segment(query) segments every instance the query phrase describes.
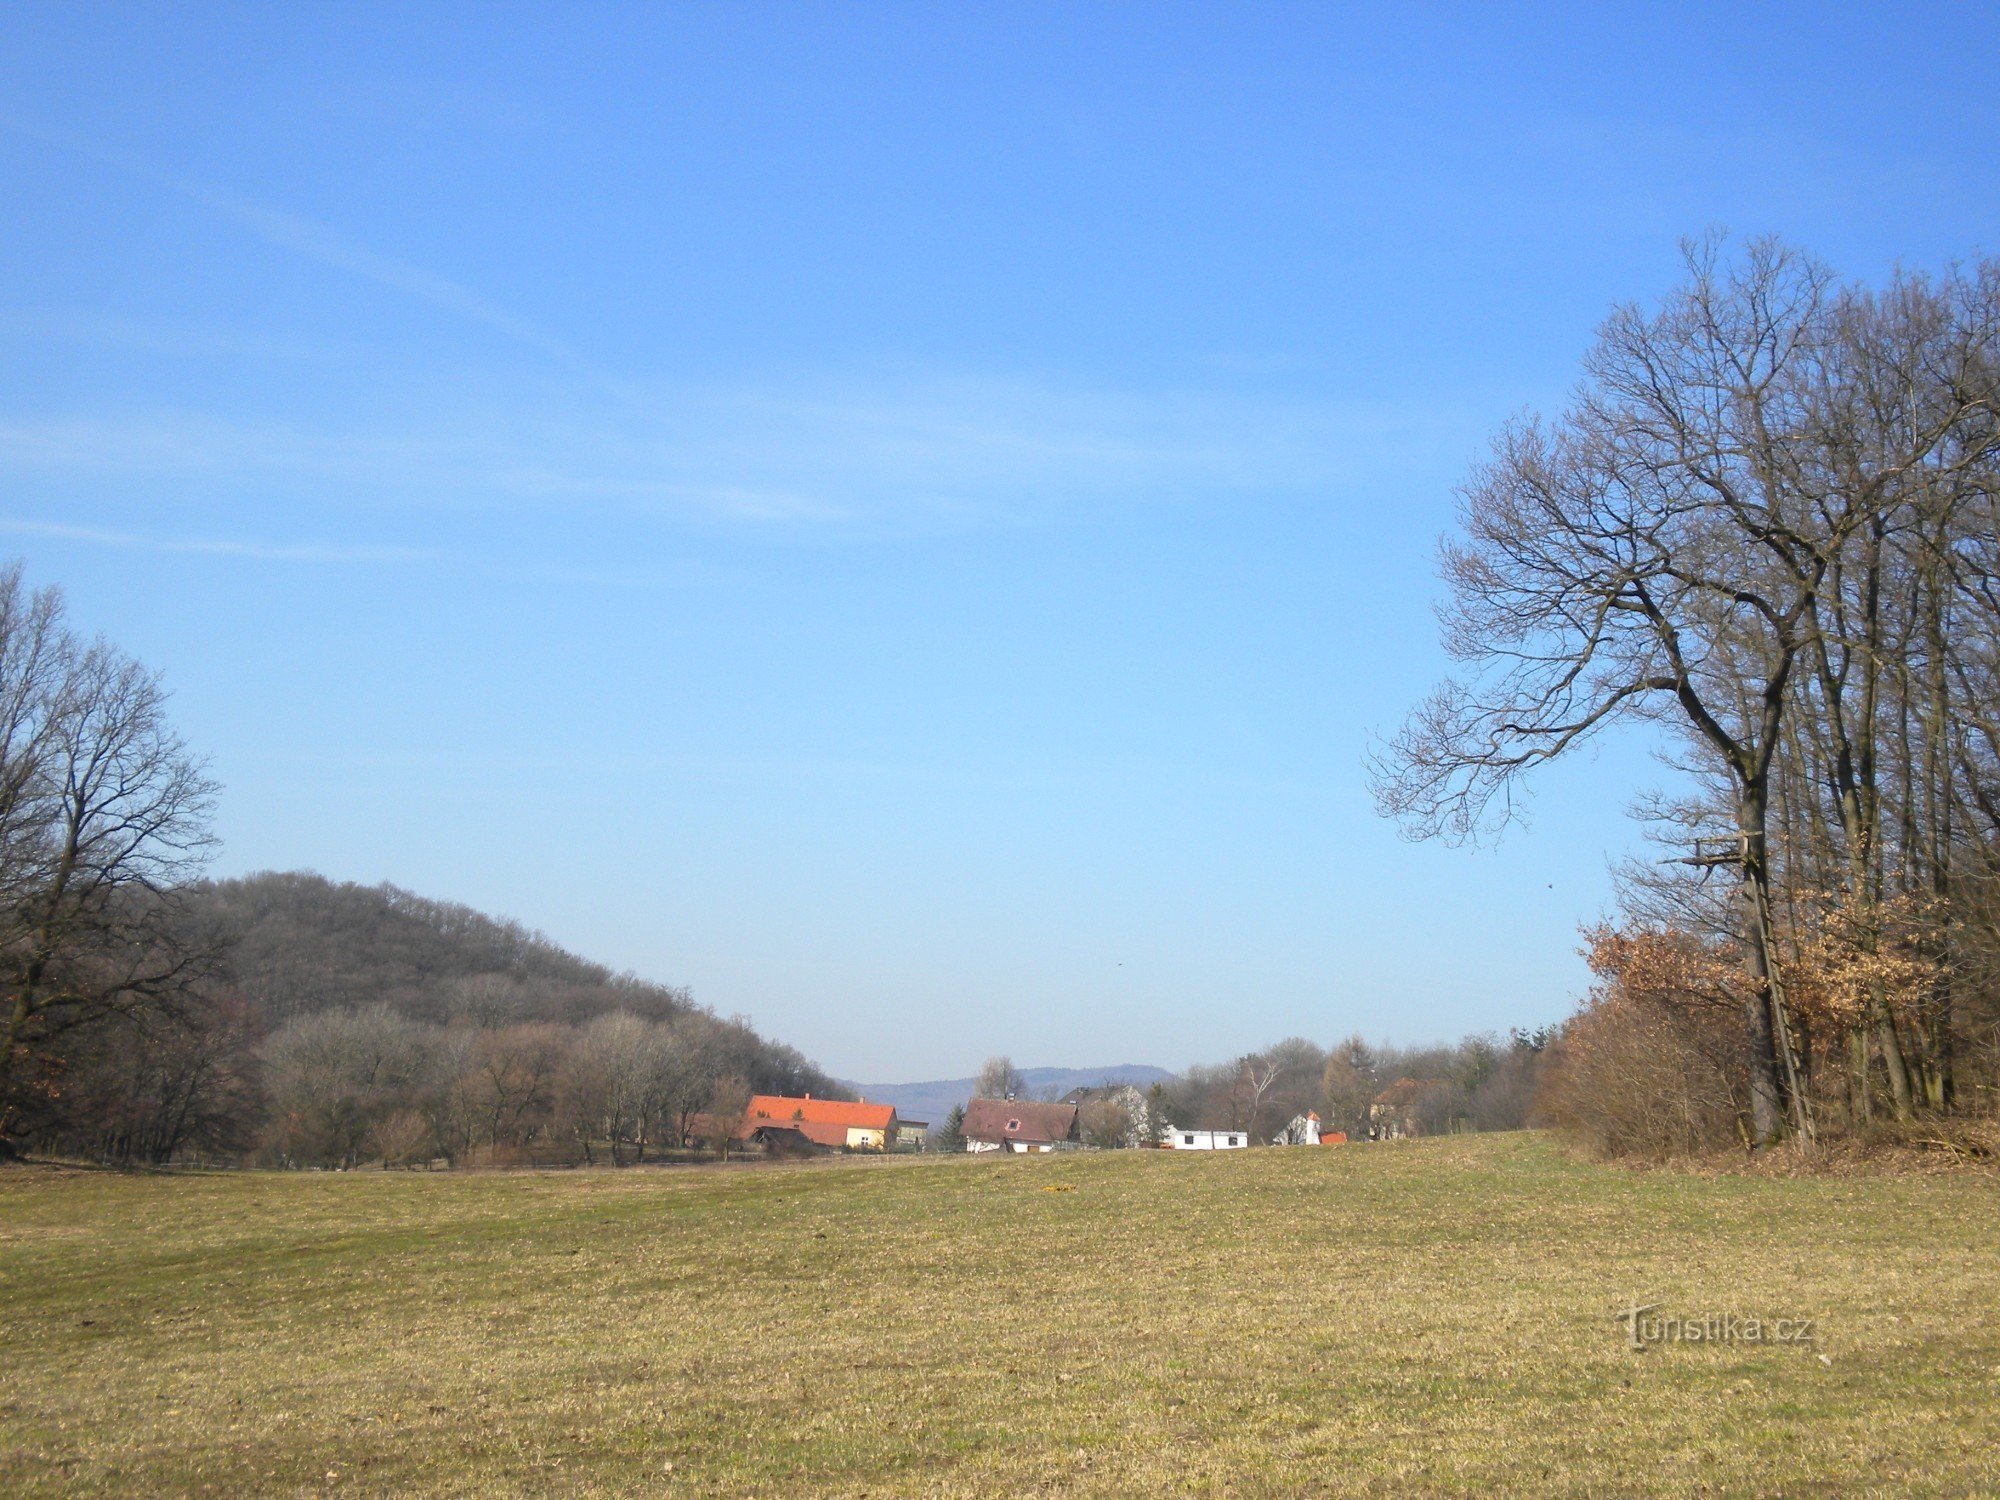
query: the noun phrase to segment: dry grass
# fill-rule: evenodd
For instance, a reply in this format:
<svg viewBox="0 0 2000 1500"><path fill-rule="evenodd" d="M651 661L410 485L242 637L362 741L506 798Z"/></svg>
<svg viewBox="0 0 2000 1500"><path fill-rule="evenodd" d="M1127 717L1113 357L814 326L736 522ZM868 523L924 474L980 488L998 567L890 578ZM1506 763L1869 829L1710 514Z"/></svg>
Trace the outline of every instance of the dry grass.
<svg viewBox="0 0 2000 1500"><path fill-rule="evenodd" d="M1597 1167L1522 1135L1313 1151L852 1162L742 1171L677 1170L468 1176L255 1174L151 1178L14 1169L0 1177L0 1492L844 1495L1224 1494L1538 1491L1809 1494L1990 1492L2000 1481L2000 1194L1992 1176L1829 1178L1698 1177ZM1626 1348L1611 1311L1634 1293L1671 1311L1817 1318L1815 1345Z"/></svg>
<svg viewBox="0 0 2000 1500"><path fill-rule="evenodd" d="M1936 1176L1981 1173L2000 1179L2000 1122L1978 1116L1944 1120L1925 1118L1905 1123L1881 1122L1871 1126L1828 1129L1813 1144L1794 1140L1754 1156L1740 1147L1713 1147L1700 1152L1650 1156L1607 1156L1578 1143L1577 1154L1634 1170L1710 1176L1739 1175L1770 1177L1857 1176L1889 1177Z"/></svg>

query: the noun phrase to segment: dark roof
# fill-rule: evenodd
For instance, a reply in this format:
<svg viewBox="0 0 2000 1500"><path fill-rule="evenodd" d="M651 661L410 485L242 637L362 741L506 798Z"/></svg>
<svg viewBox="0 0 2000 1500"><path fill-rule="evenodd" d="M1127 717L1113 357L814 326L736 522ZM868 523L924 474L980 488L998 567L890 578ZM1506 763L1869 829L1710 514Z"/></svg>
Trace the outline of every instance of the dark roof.
<svg viewBox="0 0 2000 1500"><path fill-rule="evenodd" d="M781 1134L795 1136L816 1146L834 1148L844 1147L847 1140L847 1126L817 1121L760 1119L750 1118L740 1122L734 1134L736 1139L748 1140Z"/></svg>
<svg viewBox="0 0 2000 1500"><path fill-rule="evenodd" d="M1012 1100L974 1099L967 1104L961 1132L967 1139L993 1142L1019 1141L1037 1144L1073 1140L1077 1135L1078 1112L1075 1104Z"/></svg>
<svg viewBox="0 0 2000 1500"><path fill-rule="evenodd" d="M838 1139L828 1137L828 1131L832 1128L795 1121L772 1122L766 1121L738 1134L738 1138L760 1142L774 1149L807 1152L830 1150L844 1145L844 1131Z"/></svg>

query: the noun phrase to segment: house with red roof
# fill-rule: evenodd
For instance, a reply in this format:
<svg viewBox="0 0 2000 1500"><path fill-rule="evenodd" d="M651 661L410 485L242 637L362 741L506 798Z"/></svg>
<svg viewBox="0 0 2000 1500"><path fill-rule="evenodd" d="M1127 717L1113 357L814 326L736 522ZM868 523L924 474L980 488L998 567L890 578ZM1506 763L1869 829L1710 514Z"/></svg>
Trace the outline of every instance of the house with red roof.
<svg viewBox="0 0 2000 1500"><path fill-rule="evenodd" d="M799 1097L755 1095L750 1100L735 1135L737 1140L758 1143L774 1150L821 1150L886 1151L895 1145L901 1126L893 1106L859 1101L815 1099L809 1094Z"/></svg>

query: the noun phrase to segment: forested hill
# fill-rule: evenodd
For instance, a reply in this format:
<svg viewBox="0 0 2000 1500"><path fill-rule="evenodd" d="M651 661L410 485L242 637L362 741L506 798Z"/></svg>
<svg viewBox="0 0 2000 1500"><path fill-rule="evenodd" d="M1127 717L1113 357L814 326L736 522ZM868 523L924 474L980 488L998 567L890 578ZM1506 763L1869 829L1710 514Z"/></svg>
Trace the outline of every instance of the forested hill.
<svg viewBox="0 0 2000 1500"><path fill-rule="evenodd" d="M742 1023L711 1018L685 988L649 982L582 958L513 920L495 918L460 904L429 899L395 886L337 883L310 872L264 872L236 879L201 883L187 894L197 917L218 928L229 949L228 971L236 986L254 1002L268 1031L317 1013L384 1004L414 1021L438 1025L465 1020L485 1028L545 1022L573 1026L620 1011L656 1022L682 1018L726 1042L746 1073L760 1083L838 1094L839 1086L792 1048L768 1041Z"/></svg>
<svg viewBox="0 0 2000 1500"><path fill-rule="evenodd" d="M384 1001L413 1019L442 1023L462 1016L486 1025L520 1022L579 1022L609 1011L628 1010L651 1019L666 1019L694 1008L688 991L633 979L582 958L512 920L494 918L460 904L429 899L392 885L338 884L308 872L269 872L200 885L190 895L197 912L220 927L231 948L230 970L238 985L258 1001L267 1024L275 1027L299 1015Z"/></svg>

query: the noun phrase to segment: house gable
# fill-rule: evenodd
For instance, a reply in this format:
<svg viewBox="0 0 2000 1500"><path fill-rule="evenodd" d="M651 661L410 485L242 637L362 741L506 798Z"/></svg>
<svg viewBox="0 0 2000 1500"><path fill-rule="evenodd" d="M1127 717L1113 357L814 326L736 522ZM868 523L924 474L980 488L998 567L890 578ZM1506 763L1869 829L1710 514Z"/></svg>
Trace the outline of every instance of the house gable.
<svg viewBox="0 0 2000 1500"><path fill-rule="evenodd" d="M1032 1148L1041 1149L1078 1140L1078 1113L1074 1104L1016 1100L973 1099L967 1106L961 1131L969 1145L1005 1146L1010 1149Z"/></svg>

